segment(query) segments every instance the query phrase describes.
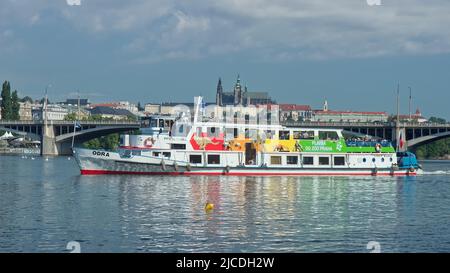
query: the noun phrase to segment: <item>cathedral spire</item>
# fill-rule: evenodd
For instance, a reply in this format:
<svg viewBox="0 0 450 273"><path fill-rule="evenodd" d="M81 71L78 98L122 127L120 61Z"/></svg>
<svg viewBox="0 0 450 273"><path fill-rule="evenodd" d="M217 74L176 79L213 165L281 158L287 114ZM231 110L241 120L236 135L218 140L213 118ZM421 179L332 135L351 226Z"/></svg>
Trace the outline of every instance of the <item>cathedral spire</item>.
<svg viewBox="0 0 450 273"><path fill-rule="evenodd" d="M221 106L222 104L222 99L223 91L222 84L220 76L219 78L216 91L216 105L217 105Z"/></svg>
<svg viewBox="0 0 450 273"><path fill-rule="evenodd" d="M234 105L242 105L242 90L240 82L240 74L238 74L236 83L234 89Z"/></svg>

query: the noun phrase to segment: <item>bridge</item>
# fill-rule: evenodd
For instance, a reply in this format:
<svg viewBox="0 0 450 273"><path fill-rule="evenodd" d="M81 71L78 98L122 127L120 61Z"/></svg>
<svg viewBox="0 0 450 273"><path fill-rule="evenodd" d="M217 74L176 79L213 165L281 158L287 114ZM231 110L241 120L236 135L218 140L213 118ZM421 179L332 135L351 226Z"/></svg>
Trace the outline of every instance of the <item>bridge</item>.
<svg viewBox="0 0 450 273"><path fill-rule="evenodd" d="M450 123L432 123L400 122L398 125L394 122L375 122L371 123L367 122L283 122L282 124L288 127L315 128L336 128L362 135L366 135L384 139L397 143L397 142L401 136L405 140L405 144L403 150L414 150L418 147L444 138L450 137Z"/></svg>
<svg viewBox="0 0 450 273"><path fill-rule="evenodd" d="M41 141L41 155L68 155L72 154L72 138L74 141L74 145L108 134L132 131L140 128L140 123L135 121L79 121L80 127L75 129L74 121L48 121L46 125L43 121L6 121L0 120L0 130L10 131L17 134L30 137L32 139Z"/></svg>
<svg viewBox="0 0 450 273"><path fill-rule="evenodd" d="M41 140L41 153L44 155L66 155L71 154L72 137L76 145L95 138L112 133L117 133L135 130L140 128L140 123L135 121L80 121L81 128L76 128L74 133L74 121L49 121L46 126L43 121L4 121L0 120L0 130L5 130L28 136L33 139ZM450 136L450 123L443 124L435 123L414 123L402 122L397 125L395 122L378 122L372 123L350 122L284 122L281 124L290 127L313 128L336 128L362 135L366 135L384 139L397 143L400 136L406 141L403 150L414 150L419 146L439 140Z"/></svg>

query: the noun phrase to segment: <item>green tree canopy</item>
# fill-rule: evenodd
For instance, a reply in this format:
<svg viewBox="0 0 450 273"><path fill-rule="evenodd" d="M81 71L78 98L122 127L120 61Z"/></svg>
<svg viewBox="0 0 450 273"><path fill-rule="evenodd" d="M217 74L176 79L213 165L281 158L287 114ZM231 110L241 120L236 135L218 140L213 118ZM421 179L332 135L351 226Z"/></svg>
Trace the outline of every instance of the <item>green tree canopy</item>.
<svg viewBox="0 0 450 273"><path fill-rule="evenodd" d="M13 119L12 118L12 109L11 92L10 83L7 81L5 81L2 86L1 99L2 97L2 103L1 107L2 119L7 120Z"/></svg>
<svg viewBox="0 0 450 273"><path fill-rule="evenodd" d="M429 120L429 122L438 123L446 123L446 120L442 118L436 117L430 117Z"/></svg>
<svg viewBox="0 0 450 273"><path fill-rule="evenodd" d="M20 116L19 112L20 108L19 99L17 90L16 90L12 93L11 100L11 120L20 120Z"/></svg>

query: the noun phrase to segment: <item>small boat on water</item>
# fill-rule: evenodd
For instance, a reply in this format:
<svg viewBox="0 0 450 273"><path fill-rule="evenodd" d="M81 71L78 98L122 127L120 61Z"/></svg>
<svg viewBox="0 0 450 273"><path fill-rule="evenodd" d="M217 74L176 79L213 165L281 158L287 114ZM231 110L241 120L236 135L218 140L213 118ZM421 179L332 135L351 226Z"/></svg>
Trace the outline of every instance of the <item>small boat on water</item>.
<svg viewBox="0 0 450 273"><path fill-rule="evenodd" d="M344 137L348 133L340 129L310 128L295 128L278 125L264 125L244 123L207 121L198 118L198 106L197 104L194 118L166 116L152 116L147 119L141 135L121 135L120 146L117 151L111 151L74 148L74 156L83 175L119 174L152 175L219 175L252 176L388 176L413 176L422 172L414 154L409 152L398 153L389 141L376 139Z"/></svg>

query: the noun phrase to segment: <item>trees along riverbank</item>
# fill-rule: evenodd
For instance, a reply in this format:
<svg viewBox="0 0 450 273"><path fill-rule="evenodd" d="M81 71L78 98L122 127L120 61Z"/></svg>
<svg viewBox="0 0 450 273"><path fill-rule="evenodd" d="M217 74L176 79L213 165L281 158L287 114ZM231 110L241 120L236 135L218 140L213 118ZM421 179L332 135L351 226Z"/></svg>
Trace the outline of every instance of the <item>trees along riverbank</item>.
<svg viewBox="0 0 450 273"><path fill-rule="evenodd" d="M424 145L417 148L416 153L417 157L420 159L450 159L450 137L448 138L442 139L429 144ZM444 123L448 122L445 119L437 117L431 117L428 121L435 123Z"/></svg>

